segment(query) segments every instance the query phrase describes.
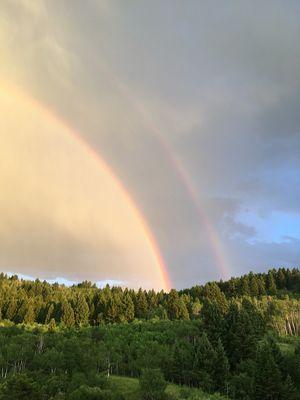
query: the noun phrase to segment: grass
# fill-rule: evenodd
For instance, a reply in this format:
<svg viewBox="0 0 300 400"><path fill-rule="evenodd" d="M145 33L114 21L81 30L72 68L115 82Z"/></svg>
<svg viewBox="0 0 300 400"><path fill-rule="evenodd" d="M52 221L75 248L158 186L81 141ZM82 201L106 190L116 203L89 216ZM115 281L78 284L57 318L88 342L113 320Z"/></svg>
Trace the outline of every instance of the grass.
<svg viewBox="0 0 300 400"><path fill-rule="evenodd" d="M300 343L300 338L298 337L282 337L284 338L280 338L280 339L277 343L282 353L282 354L286 355L293 354L295 350L295 349Z"/></svg>
<svg viewBox="0 0 300 400"><path fill-rule="evenodd" d="M118 393L122 393L126 400L128 399L136 400L140 400L139 391L139 384L137 379L133 378L117 376L112 376L109 378L114 388Z"/></svg>
<svg viewBox="0 0 300 400"><path fill-rule="evenodd" d="M200 390L177 385L173 384L169 384L167 387L166 392L172 400L178 400L191 398L197 400L224 400L225 398L217 394L211 395L204 393ZM111 376L110 379L112 384L117 392L123 395L126 400L140 400L139 384L138 379L134 378L125 377L117 376Z"/></svg>

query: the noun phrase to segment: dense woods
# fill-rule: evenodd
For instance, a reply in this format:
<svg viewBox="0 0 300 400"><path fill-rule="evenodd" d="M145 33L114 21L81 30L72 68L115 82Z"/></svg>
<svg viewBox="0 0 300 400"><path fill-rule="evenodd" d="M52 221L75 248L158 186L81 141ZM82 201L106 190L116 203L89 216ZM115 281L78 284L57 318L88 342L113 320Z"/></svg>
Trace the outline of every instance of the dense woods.
<svg viewBox="0 0 300 400"><path fill-rule="evenodd" d="M107 287L100 289L88 281L71 287L39 281L26 281L0 274L0 287L1 324L0 331L0 399L129 399L123 391L118 391L112 382L112 376L124 376L140 379L139 399L204 399L200 393L189 392L190 388L198 388L207 393L220 393L220 398L251 400L288 400L299 399L300 387L300 273L299 269L288 270L284 268L263 274L250 274L224 282L214 282L180 291L172 290L168 293ZM166 392L167 382L179 385L179 393L173 394Z"/></svg>
<svg viewBox="0 0 300 400"><path fill-rule="evenodd" d="M239 303L243 298L255 299L256 305L279 333L295 335L299 333L299 311L297 299L300 292L300 274L299 269L283 269L271 270L265 274L249 274L239 278L233 278L226 282L214 282L180 291L172 289L169 293L151 291L125 289L107 286L101 290L90 282L83 282L75 286L69 287L57 284L51 284L37 280L33 282L19 279L15 276L8 277L0 273L0 317L18 324L23 323L30 324L35 322L41 324L61 324L67 327L90 325L94 326L105 323L114 323L131 322L136 319L141 320L193 320L205 315L212 308L218 306L218 312L224 313L228 308L231 302L238 298Z"/></svg>

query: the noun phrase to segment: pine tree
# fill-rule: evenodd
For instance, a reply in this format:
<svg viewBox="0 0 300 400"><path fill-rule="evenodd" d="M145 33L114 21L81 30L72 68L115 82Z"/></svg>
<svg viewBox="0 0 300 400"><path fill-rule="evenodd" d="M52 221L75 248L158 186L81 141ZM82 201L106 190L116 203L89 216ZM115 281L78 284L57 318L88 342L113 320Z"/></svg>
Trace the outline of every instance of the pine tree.
<svg viewBox="0 0 300 400"><path fill-rule="evenodd" d="M107 321L108 322L113 323L118 321L119 317L119 312L118 301L116 296L112 296L108 299L105 312L105 317Z"/></svg>
<svg viewBox="0 0 300 400"><path fill-rule="evenodd" d="M253 400L254 398L254 385L253 378L246 373L244 372L237 374L233 375L230 381L230 398L234 399L243 400Z"/></svg>
<svg viewBox="0 0 300 400"><path fill-rule="evenodd" d="M136 296L136 303L135 308L136 312L136 316L141 319L145 319L147 318L148 310L148 304L146 296L144 291L140 288Z"/></svg>
<svg viewBox="0 0 300 400"><path fill-rule="evenodd" d="M281 391L281 375L278 367L275 362L271 349L268 343L265 341L258 347L256 359L255 382L255 399L258 400L266 399L275 400L279 400Z"/></svg>
<svg viewBox="0 0 300 400"><path fill-rule="evenodd" d="M206 334L207 333L203 333L197 341L195 348L195 356L193 369L197 370L198 379L198 383L204 391L211 391L213 387L213 374L216 357L216 353L213 348Z"/></svg>
<svg viewBox="0 0 300 400"><path fill-rule="evenodd" d="M5 318L11 321L14 321L14 319L17 313L18 305L16 300L13 296L13 298L9 300L8 306L6 310L6 313Z"/></svg>
<svg viewBox="0 0 300 400"><path fill-rule="evenodd" d="M210 283L208 283L204 286L203 291L203 297L206 299L217 303L219 307L223 314L225 314L228 310L228 303L226 298L224 294L220 289L218 285L214 282Z"/></svg>
<svg viewBox="0 0 300 400"><path fill-rule="evenodd" d="M229 363L222 343L220 339L219 339L215 350L216 354L214 366L214 380L215 390L220 392L223 393L227 393L228 391L229 368Z"/></svg>
<svg viewBox="0 0 300 400"><path fill-rule="evenodd" d="M272 271L269 271L267 275L267 290L270 295L275 295L277 291L276 285L273 273Z"/></svg>
<svg viewBox="0 0 300 400"><path fill-rule="evenodd" d="M24 323L27 324L31 324L35 322L35 310L34 306L31 301L29 303L28 301L28 306L26 312L24 316Z"/></svg>
<svg viewBox="0 0 300 400"><path fill-rule="evenodd" d="M125 321L130 322L134 319L135 312L134 305L134 304L129 293L128 292L124 295L122 304L123 310L123 314Z"/></svg>
<svg viewBox="0 0 300 400"><path fill-rule="evenodd" d="M29 301L27 297L25 297L22 301L20 306L16 312L14 317L14 321L17 323L23 323L25 322L24 319L29 306Z"/></svg>
<svg viewBox="0 0 300 400"><path fill-rule="evenodd" d="M75 320L76 325L84 325L88 323L89 315L89 308L85 298L83 294L79 293L77 296L76 301L74 308Z"/></svg>
<svg viewBox="0 0 300 400"><path fill-rule="evenodd" d="M242 296L249 295L250 293L249 283L249 279L247 275L245 275L245 276L241 278L241 284L240 288L241 294Z"/></svg>
<svg viewBox="0 0 300 400"><path fill-rule="evenodd" d="M284 289L286 286L286 281L285 270L282 268L280 268L277 272L276 280L277 286L280 289Z"/></svg>
<svg viewBox="0 0 300 400"><path fill-rule="evenodd" d="M75 325L75 318L73 309L71 305L68 301L64 301L62 304L62 312L61 321L65 327L71 328L72 327Z"/></svg>
<svg viewBox="0 0 300 400"><path fill-rule="evenodd" d="M259 275L257 278L258 294L260 295L264 295L266 294L266 290L265 281L263 277Z"/></svg>
<svg viewBox="0 0 300 400"><path fill-rule="evenodd" d="M224 315L220 306L216 301L209 301L205 299L203 305L201 312L202 321L203 321L205 329L209 337L213 344L217 344L218 340L222 335L224 328Z"/></svg>
<svg viewBox="0 0 300 400"><path fill-rule="evenodd" d="M258 283L256 275L255 275L251 272L250 271L249 278L249 289L251 296L258 296L259 294L259 290Z"/></svg>

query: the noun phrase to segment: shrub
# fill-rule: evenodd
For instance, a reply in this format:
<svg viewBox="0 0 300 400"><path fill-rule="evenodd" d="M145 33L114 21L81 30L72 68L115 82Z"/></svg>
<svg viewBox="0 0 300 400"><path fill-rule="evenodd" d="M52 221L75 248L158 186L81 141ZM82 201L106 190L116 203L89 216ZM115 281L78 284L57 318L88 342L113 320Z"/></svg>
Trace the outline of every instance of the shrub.
<svg viewBox="0 0 300 400"><path fill-rule="evenodd" d="M143 370L139 381L142 399L147 400L160 400L164 399L165 395L165 391L167 384L163 375L160 369L152 369L148 368Z"/></svg>

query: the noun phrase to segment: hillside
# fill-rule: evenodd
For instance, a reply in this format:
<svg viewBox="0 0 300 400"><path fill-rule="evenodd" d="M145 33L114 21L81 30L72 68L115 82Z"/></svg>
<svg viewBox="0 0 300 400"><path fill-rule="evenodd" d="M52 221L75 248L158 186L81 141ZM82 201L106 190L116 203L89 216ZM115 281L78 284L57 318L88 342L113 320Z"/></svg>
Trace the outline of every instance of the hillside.
<svg viewBox="0 0 300 400"><path fill-rule="evenodd" d="M63 399L67 400L94 399L141 399L145 400L220 399L222 395L233 400L292 400L299 399L300 389L300 350L299 329L300 323L299 270L272 270L265 274L251 274L225 282L214 282L182 291L173 290L169 293L106 287L102 290L87 282L71 287L37 281L31 282L0 275L0 299L2 320L0 326L0 399Z"/></svg>

